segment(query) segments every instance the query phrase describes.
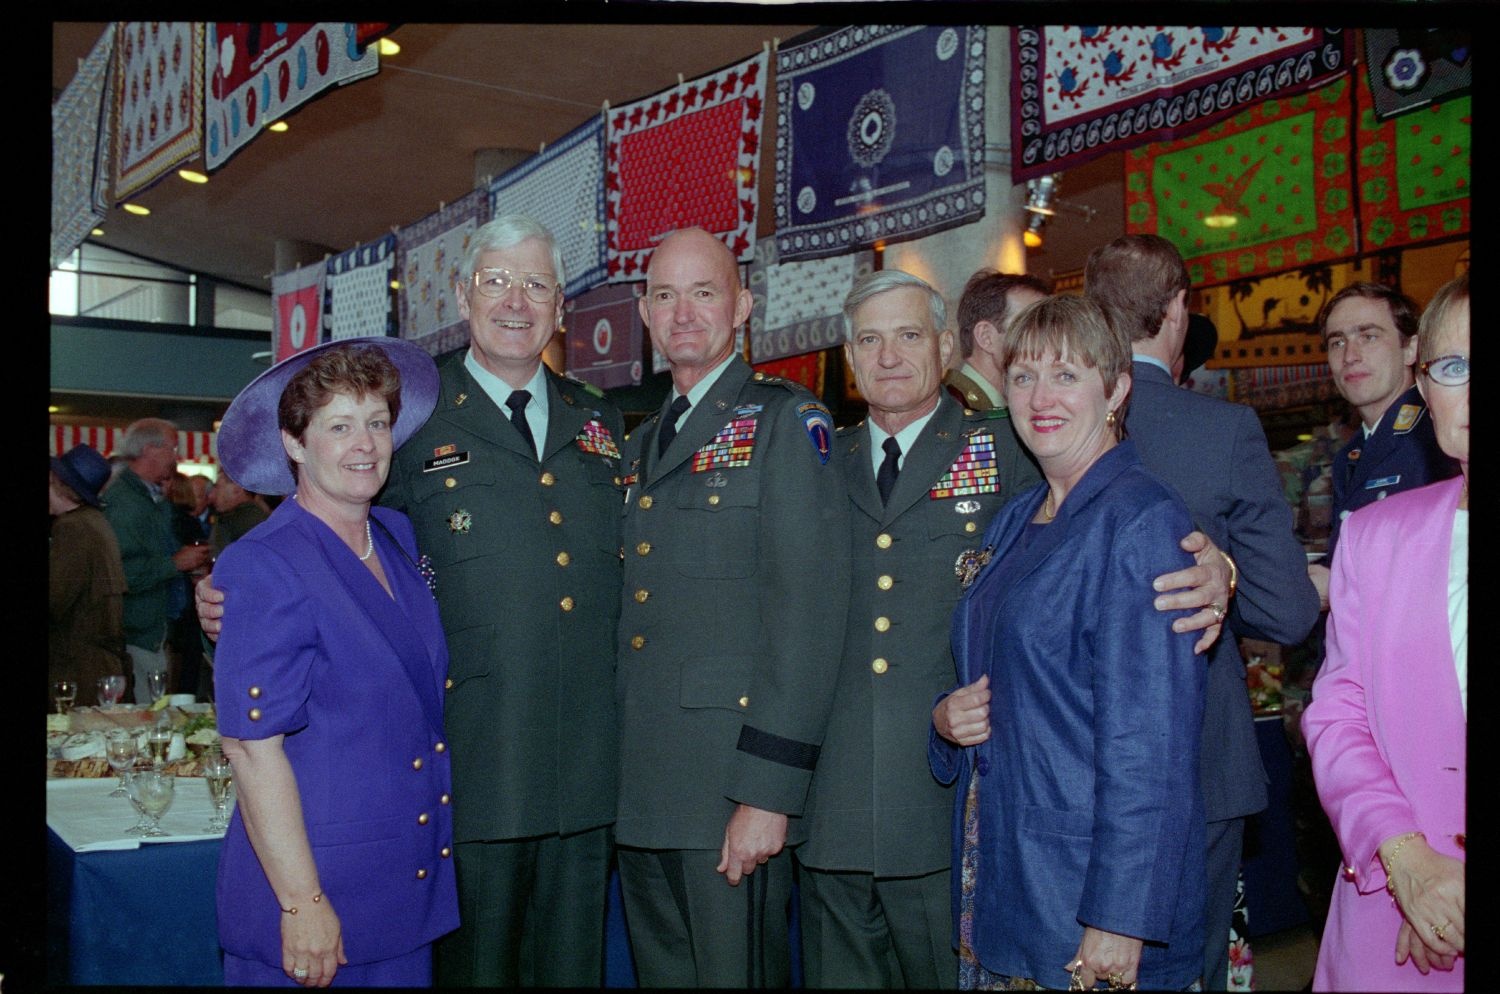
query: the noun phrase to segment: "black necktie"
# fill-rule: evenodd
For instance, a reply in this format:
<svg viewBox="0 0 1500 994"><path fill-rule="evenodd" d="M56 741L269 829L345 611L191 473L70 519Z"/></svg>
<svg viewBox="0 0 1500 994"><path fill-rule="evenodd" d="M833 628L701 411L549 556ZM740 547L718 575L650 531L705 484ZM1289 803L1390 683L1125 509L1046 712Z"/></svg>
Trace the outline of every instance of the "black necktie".
<svg viewBox="0 0 1500 994"><path fill-rule="evenodd" d="M877 487L883 504L888 503L899 473L898 461L901 454L901 449L895 437L891 436L886 439L882 447L885 453L885 457L878 471L876 479Z"/></svg>
<svg viewBox="0 0 1500 994"><path fill-rule="evenodd" d="M677 424L683 414L691 405L686 395L679 395L672 403L664 420L658 435L658 457L663 456L677 432Z"/></svg>
<svg viewBox="0 0 1500 994"><path fill-rule="evenodd" d="M517 390L512 392L506 401L506 405L511 411L511 421L526 443L530 452L536 455L536 445L525 414L525 409L531 399L530 393L525 390Z"/></svg>

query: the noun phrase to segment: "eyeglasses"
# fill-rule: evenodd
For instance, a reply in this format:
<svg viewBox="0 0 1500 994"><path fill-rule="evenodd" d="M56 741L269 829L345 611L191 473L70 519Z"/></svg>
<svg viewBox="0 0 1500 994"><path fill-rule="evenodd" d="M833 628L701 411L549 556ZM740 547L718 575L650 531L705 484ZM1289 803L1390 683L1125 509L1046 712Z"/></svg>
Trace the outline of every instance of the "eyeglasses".
<svg viewBox="0 0 1500 994"><path fill-rule="evenodd" d="M1470 378L1469 357L1465 355L1449 355L1434 358L1419 365L1419 371L1426 375L1439 385L1455 387L1467 384Z"/></svg>
<svg viewBox="0 0 1500 994"><path fill-rule="evenodd" d="M473 275L473 284L481 295L492 298L502 297L514 286L519 285L527 298L537 303L546 303L552 300L559 287L550 273L516 273L500 268L488 268L476 271Z"/></svg>

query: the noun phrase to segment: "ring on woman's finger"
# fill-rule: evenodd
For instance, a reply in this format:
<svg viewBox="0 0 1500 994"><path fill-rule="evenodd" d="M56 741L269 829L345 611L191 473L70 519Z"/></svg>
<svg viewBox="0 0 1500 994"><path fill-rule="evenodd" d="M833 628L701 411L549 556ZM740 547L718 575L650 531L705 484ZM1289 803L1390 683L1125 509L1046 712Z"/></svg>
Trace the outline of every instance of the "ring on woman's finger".
<svg viewBox="0 0 1500 994"><path fill-rule="evenodd" d="M309 972L306 968L298 967L293 969L292 974L295 979L304 979L308 977Z"/></svg>
<svg viewBox="0 0 1500 994"><path fill-rule="evenodd" d="M1445 929L1451 923L1445 922L1441 924L1432 924L1429 927L1434 936L1439 940L1446 941L1445 934Z"/></svg>
<svg viewBox="0 0 1500 994"><path fill-rule="evenodd" d="M1208 605L1208 607L1214 614L1216 619L1216 623L1221 623L1226 615L1226 609L1216 602Z"/></svg>

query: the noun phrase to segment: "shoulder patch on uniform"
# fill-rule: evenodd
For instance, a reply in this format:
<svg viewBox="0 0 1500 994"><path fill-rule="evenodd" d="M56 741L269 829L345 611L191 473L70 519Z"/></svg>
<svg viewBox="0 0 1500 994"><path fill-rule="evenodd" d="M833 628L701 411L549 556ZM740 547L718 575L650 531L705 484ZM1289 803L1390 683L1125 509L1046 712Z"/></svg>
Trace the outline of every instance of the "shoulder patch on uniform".
<svg viewBox="0 0 1500 994"><path fill-rule="evenodd" d="M802 422L821 464L825 464L829 461L834 430L833 420L830 411L820 403L812 402L799 405L797 413Z"/></svg>
<svg viewBox="0 0 1500 994"><path fill-rule="evenodd" d="M1405 434L1410 432L1419 421L1425 409L1422 405L1414 404L1404 404L1399 408L1392 425L1392 433L1397 434Z"/></svg>

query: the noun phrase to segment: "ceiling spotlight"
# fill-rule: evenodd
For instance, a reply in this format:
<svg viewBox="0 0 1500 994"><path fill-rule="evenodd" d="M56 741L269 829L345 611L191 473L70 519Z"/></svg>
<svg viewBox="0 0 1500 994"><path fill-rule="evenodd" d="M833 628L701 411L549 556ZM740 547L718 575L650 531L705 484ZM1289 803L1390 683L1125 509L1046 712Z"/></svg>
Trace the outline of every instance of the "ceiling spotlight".
<svg viewBox="0 0 1500 994"><path fill-rule="evenodd" d="M1031 215L1023 235L1023 242L1029 248L1037 248L1041 246L1044 240L1042 232L1047 220L1047 215L1039 212Z"/></svg>
<svg viewBox="0 0 1500 994"><path fill-rule="evenodd" d="M105 234L104 229L95 227L91 230L90 235L93 237L104 237Z"/></svg>
<svg viewBox="0 0 1500 994"><path fill-rule="evenodd" d="M1056 213L1052 206L1057 194L1059 174L1054 174L1032 179L1027 181L1028 199L1026 205L1027 210L1039 215L1050 216Z"/></svg>
<svg viewBox="0 0 1500 994"><path fill-rule="evenodd" d="M377 44L378 50L378 54L383 57L389 57L398 54L401 50L399 44L389 37L379 39Z"/></svg>
<svg viewBox="0 0 1500 994"><path fill-rule="evenodd" d="M289 130L289 126L285 120L279 120L267 126L266 130L277 133L282 133Z"/></svg>
<svg viewBox="0 0 1500 994"><path fill-rule="evenodd" d="M128 212L140 216L147 216L151 213L149 209L140 205L132 203L127 203L123 205L123 209Z"/></svg>
<svg viewBox="0 0 1500 994"><path fill-rule="evenodd" d="M1206 215L1203 219L1203 223L1208 227L1215 229L1233 227L1238 223L1238 218L1235 214L1219 213Z"/></svg>
<svg viewBox="0 0 1500 994"><path fill-rule="evenodd" d="M183 168L178 170L179 177L189 182L197 184L205 184L209 181L207 175L197 171Z"/></svg>

